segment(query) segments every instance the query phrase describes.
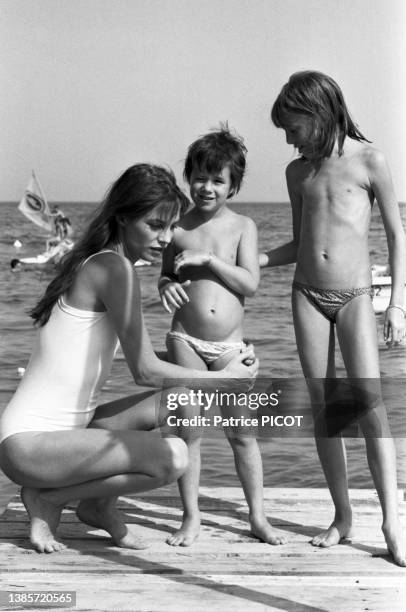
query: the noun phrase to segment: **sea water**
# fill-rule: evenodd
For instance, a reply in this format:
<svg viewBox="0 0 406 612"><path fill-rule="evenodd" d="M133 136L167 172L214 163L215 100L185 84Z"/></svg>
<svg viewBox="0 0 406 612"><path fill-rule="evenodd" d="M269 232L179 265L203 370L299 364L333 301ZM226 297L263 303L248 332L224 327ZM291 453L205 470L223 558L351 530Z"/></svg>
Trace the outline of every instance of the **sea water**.
<svg viewBox="0 0 406 612"><path fill-rule="evenodd" d="M19 380L18 370L27 364L35 332L27 312L35 303L52 277L53 266L28 266L17 272L12 272L9 263L12 258L39 254L45 249L45 234L19 213L16 204L0 204L2 233L0 240L1 339L0 352L0 414L17 387ZM260 362L260 377L293 378L302 376L295 342L291 315L290 296L294 265L262 270L260 287L254 296L246 301L245 337L253 343ZM264 482L266 486L293 487L320 487L325 485L313 439L300 437L279 439L275 437L260 442L264 468ZM289 203L260 204L246 203L232 206L236 211L252 217L258 225L260 250L268 250L291 239L291 215ZM155 350L163 350L165 336L170 326L170 315L165 312L160 302L156 287L160 266L137 268L141 282L145 317ZM201 483L206 486L239 485L228 443L223 438L206 436L203 446ZM393 387L395 410L403 411L403 398L399 398L391 379L406 379L406 345L401 345L390 350L386 348L382 335L383 314L376 317L379 340L380 367L389 398ZM372 483L366 461L363 439L347 439L350 487L371 487ZM111 375L104 388L102 400L108 401L137 391L123 356L120 352L115 360ZM374 207L370 235L371 263L385 263L387 259L386 239L379 211ZM60 207L76 229L82 227L97 205L90 203L62 203ZM398 452L398 474L400 486L406 484L405 469L406 459L405 444L400 435L406 436L406 431L394 431ZM0 471L0 483L4 496L14 490ZM338 374L344 376L341 360L338 354ZM406 205L401 205L402 218L406 221ZM17 238L23 246L17 250L13 245Z"/></svg>

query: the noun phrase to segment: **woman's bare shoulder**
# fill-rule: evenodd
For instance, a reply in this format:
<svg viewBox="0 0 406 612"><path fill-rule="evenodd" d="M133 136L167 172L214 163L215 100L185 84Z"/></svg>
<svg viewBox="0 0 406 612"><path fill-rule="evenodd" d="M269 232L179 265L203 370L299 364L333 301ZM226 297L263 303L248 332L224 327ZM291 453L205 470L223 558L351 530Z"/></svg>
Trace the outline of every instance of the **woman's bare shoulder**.
<svg viewBox="0 0 406 612"><path fill-rule="evenodd" d="M128 259L116 252L108 250L96 254L85 260L78 273L78 280L92 285L95 289L109 286L117 288L122 283L127 283L130 279L133 283L135 278L138 283L138 279L135 268Z"/></svg>

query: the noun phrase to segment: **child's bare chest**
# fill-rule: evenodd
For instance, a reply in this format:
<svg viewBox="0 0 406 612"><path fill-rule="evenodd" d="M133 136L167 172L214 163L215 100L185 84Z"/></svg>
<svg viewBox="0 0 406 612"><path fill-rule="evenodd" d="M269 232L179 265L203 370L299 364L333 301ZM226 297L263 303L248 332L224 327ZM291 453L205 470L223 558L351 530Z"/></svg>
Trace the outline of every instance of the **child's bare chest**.
<svg viewBox="0 0 406 612"><path fill-rule="evenodd" d="M366 174L363 168L355 163L352 164L348 161L342 162L335 159L336 163L326 163L316 172L310 172L303 175L300 186L303 207L308 213L325 212L329 211L338 214L342 213L346 214L355 207L360 211L360 209L369 209L373 198Z"/></svg>
<svg viewBox="0 0 406 612"><path fill-rule="evenodd" d="M241 232L232 224L223 224L219 227L200 227L180 232L176 239L175 247L177 252L183 251L188 249L198 251L210 252L216 255L224 261L231 262L235 262L237 255Z"/></svg>

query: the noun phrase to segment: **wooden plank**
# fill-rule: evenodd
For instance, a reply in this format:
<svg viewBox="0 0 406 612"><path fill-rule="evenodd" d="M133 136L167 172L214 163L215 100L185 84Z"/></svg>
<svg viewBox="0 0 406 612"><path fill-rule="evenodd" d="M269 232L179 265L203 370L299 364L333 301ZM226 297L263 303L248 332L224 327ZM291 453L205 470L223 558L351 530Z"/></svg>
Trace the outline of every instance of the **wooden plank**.
<svg viewBox="0 0 406 612"><path fill-rule="evenodd" d="M126 573L200 576L210 574L279 576L286 575L309 576L313 575L324 576L379 576L394 575L405 576L405 570L395 565L383 549L377 549L375 554L357 552L344 556L337 553L337 549L321 549L309 546L305 552L295 552L290 554L276 553L274 547L267 547L263 553L218 553L214 550L208 553L169 547L164 550L155 548L144 551L131 551L129 555L118 549L108 548L101 542L98 551L94 545L89 555L83 550L82 541L71 541L71 547L76 546L80 554L73 554L72 550L46 555L40 555L27 550L22 554L16 554L16 550L5 550L2 554L3 577L8 573L37 571L55 574L75 575L85 573L100 575Z"/></svg>
<svg viewBox="0 0 406 612"><path fill-rule="evenodd" d="M67 583L52 577L52 582L44 583L29 583L22 581L23 590L72 590L73 586L77 593L75 612L89 610L131 612L179 612L184 611L205 612L209 609L213 612L228 610L261 611L269 610L280 612L284 610L291 612L359 612L369 610L376 612L404 612L405 591L402 587L390 585L386 588L350 586L343 587L340 583L333 585L307 585L306 578L296 578L289 584L277 584L274 578L262 579L253 584L240 577L235 585L233 578L225 577L225 581L220 581L218 576L214 577L195 578L191 581L186 581L177 576L165 577L153 577L119 576L115 575L111 580L103 579L99 580L93 576L85 576L85 582L78 581Z"/></svg>
<svg viewBox="0 0 406 612"><path fill-rule="evenodd" d="M27 539L28 518L19 498L14 498L0 522L2 590L78 590L76 611L93 610L152 612L206 611L209 605L213 611L233 609L247 611L268 610L296 612L359 612L366 610L404 612L406 570L395 565L388 556L380 528L381 512L375 491L351 490L357 538L327 550L308 545L309 538L327 524L333 509L327 489L270 489L265 492L266 509L271 521L288 535L289 541L284 547L262 544L248 534L247 507L240 487L200 489L203 524L199 540L189 548L167 546L164 541L167 534L178 528L181 516L181 505L176 486L172 485L157 492L121 498L119 504L126 514L126 520L138 534L152 540L152 547L143 551L126 550L111 546L111 541L105 532L87 526L76 520L73 504L63 512L59 533L68 543L68 549L51 555L39 555L32 550ZM398 498L404 522L406 513L403 491L399 491Z"/></svg>
<svg viewBox="0 0 406 612"><path fill-rule="evenodd" d="M193 610L193 612L222 611L231 609L257 612L267 610L280 612L284 610L291 612L322 612L330 610L336 612L358 612L368 609L378 612L404 612L404 602L405 590L398 584L393 582L385 587L380 587L353 579L344 585L333 582L315 582L313 578L293 577L281 577L263 578L249 577L243 581L239 578L224 576L194 578L193 581L179 576L162 577L153 575L146 581L144 576L135 576L131 574L115 575L113 581L99 580L93 575L85 574L70 583L70 590L77 589L77 604L74 611L94 610L151 612L155 611L178 612L182 610ZM26 590L63 590L67 583L54 575L50 582L35 574L28 581L24 574L17 574L14 581Z"/></svg>

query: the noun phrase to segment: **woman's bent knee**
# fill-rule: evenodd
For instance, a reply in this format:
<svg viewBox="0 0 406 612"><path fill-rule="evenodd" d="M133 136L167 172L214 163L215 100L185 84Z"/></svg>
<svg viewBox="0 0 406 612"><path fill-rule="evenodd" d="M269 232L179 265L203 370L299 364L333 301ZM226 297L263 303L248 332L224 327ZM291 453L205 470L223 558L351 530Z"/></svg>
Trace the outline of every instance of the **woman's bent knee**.
<svg viewBox="0 0 406 612"><path fill-rule="evenodd" d="M156 466L157 477L161 480L162 485L167 484L176 480L186 471L188 464L188 450L184 441L177 437L168 437L164 439L164 448L160 460L159 465Z"/></svg>

